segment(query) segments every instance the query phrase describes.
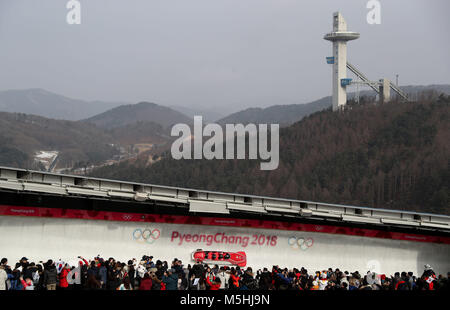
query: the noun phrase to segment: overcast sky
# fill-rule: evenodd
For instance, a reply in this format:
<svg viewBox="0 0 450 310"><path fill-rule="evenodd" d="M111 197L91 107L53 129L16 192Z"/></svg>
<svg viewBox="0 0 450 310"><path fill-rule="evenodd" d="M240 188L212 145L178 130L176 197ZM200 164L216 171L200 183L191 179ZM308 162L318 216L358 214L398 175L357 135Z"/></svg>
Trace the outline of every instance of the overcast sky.
<svg viewBox="0 0 450 310"><path fill-rule="evenodd" d="M66 0L0 0L0 90L30 88L41 88L78 99L136 102L145 100L165 105L212 107L230 112L248 107L308 102L331 94L331 70L324 57L331 55L331 43L322 39L323 35L332 29L332 12L339 10L344 15L350 30L360 32L361 38L349 43L348 60L373 80L385 77L395 80L395 74L400 74L400 85L450 84L450 34L450 0L381 0L381 25L369 25L366 20L367 0L94 0L81 0L81 25L66 24Z"/></svg>

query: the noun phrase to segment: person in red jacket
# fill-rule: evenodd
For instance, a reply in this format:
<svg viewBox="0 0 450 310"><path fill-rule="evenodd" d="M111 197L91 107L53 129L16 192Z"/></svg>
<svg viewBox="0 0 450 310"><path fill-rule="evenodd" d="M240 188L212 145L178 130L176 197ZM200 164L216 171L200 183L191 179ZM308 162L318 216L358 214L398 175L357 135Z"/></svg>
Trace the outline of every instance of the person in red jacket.
<svg viewBox="0 0 450 310"><path fill-rule="evenodd" d="M67 275L69 274L70 270L70 268L68 264L65 264L64 268L61 271L59 275L59 280L60 288L63 289L67 289L69 285L67 279Z"/></svg>
<svg viewBox="0 0 450 310"><path fill-rule="evenodd" d="M240 279L238 275L237 274L236 270L233 267L231 270L230 279L232 286L231 284L230 289L239 289L239 281Z"/></svg>
<svg viewBox="0 0 450 310"><path fill-rule="evenodd" d="M20 277L20 280L23 286L23 290L34 290L34 285L32 279L28 277L24 280L23 277Z"/></svg>
<svg viewBox="0 0 450 310"><path fill-rule="evenodd" d="M79 266L84 266L82 265L88 266L89 266L89 265L88 261L84 258L80 256L77 257L80 259L79 262Z"/></svg>
<svg viewBox="0 0 450 310"><path fill-rule="evenodd" d="M139 290L151 290L152 288L152 279L151 279L149 274L147 273L145 273L144 277L141 281L139 288Z"/></svg>
<svg viewBox="0 0 450 310"><path fill-rule="evenodd" d="M206 278L206 282L208 285L210 290L219 290L221 285L221 281L220 278L216 277L215 276L212 282L208 274Z"/></svg>
<svg viewBox="0 0 450 310"><path fill-rule="evenodd" d="M427 264L423 267L425 267L425 270L421 278L423 279L424 283L424 288L427 290L435 290L435 283L437 283L437 278L435 273L430 265Z"/></svg>

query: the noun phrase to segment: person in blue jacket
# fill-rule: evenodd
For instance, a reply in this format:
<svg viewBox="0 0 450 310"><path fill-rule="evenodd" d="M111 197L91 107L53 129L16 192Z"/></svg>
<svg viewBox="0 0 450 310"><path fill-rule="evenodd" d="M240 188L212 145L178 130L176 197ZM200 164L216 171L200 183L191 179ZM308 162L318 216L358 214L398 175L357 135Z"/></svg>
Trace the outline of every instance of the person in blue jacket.
<svg viewBox="0 0 450 310"><path fill-rule="evenodd" d="M24 288L21 282L20 278L21 274L20 270L15 269L11 274L8 274L8 278L10 281L10 290L23 290Z"/></svg>

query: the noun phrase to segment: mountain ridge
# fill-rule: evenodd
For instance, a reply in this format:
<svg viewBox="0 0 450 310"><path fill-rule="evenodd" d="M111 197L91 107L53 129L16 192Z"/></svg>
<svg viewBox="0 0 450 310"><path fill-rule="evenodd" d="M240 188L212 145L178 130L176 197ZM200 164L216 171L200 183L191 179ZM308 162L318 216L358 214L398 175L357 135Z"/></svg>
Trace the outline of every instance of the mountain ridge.
<svg viewBox="0 0 450 310"><path fill-rule="evenodd" d="M379 208L449 214L450 191L448 187L450 148L450 96L442 96L435 100L408 103L394 102L381 105L370 103L350 109L341 113L334 113L329 109L312 114L288 127L280 129L280 167L272 171L260 171L259 160L173 160L168 152L165 158L150 166L143 161L127 162L94 170L91 175L97 177L188 188L196 188L206 190L268 196L351 205L364 205Z"/></svg>
<svg viewBox="0 0 450 310"><path fill-rule="evenodd" d="M178 123L187 123L189 124L193 121L185 115L168 107L159 105L151 102L147 102L143 101L135 104L122 105L99 114L87 119L84 119L83 122L88 122L100 127L109 129L124 126L141 121L147 121L156 123L166 128L167 128L171 125Z"/></svg>
<svg viewBox="0 0 450 310"><path fill-rule="evenodd" d="M32 88L28 89L15 89L0 91L0 112L19 113L31 114L48 118L56 119L71 120L75 121L95 115L104 111L123 104L123 102L90 101L75 99L40 88Z"/></svg>
<svg viewBox="0 0 450 310"><path fill-rule="evenodd" d="M300 120L304 117L308 115L331 107L332 100L331 96L327 96L308 103L284 105L274 105L264 108L260 108L256 107L252 108L247 108L229 115L217 121L219 124L234 123L242 123L246 124L251 123L273 123L280 124L281 127L286 127ZM432 84L430 85L413 85L401 86L400 88L408 94L415 100L423 95L428 96L427 92L431 92L434 91L436 96L441 93L448 95L450 95L450 84ZM377 95L373 90L364 90L360 92L360 97L368 97ZM356 98L356 92L349 92L348 95L349 100Z"/></svg>

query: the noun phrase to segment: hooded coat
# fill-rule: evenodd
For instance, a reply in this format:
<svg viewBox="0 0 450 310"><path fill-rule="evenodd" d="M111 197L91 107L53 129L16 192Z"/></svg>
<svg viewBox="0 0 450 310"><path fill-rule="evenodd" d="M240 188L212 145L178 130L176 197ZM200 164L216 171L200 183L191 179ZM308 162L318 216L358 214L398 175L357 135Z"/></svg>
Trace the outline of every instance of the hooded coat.
<svg viewBox="0 0 450 310"><path fill-rule="evenodd" d="M43 278L43 285L46 286L50 284L56 284L58 279L57 271L55 266L53 264L52 266L48 266L44 271Z"/></svg>

